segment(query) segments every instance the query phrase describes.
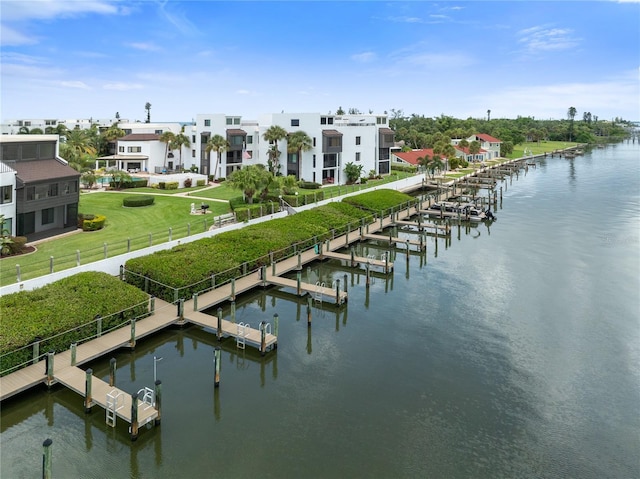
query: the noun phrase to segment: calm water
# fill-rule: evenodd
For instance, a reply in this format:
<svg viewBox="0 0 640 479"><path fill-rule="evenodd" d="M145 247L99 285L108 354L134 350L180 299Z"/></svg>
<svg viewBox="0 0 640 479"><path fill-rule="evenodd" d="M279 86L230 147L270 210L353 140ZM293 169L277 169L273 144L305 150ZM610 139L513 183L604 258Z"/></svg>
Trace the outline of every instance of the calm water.
<svg viewBox="0 0 640 479"><path fill-rule="evenodd" d="M37 477L41 472L42 441L53 438L53 474L57 478L262 477L624 478L640 478L640 149L637 143L599 149L573 160L552 158L503 184L503 200L496 210L498 222L455 231L450 245L429 239L426 259L397 252L393 277L377 276L367 292L362 271L327 262L304 271L311 281L348 277L349 299L348 307L314 306L312 329L306 327L306 306L284 291L269 290L240 298L236 319L254 324L280 315L279 349L263 358L251 349L238 354L231 339L224 342L220 389L214 391L212 357L215 337L195 327L167 332L139 344L135 353L118 353L118 386L132 393L153 383L153 356L163 357L157 364L158 377L163 380L163 420L160 427L142 430L137 443L130 443L125 423L106 429L101 408L85 416L80 397L61 388L35 392L1 405L1 478ZM93 365L95 374L108 378L108 358ZM372 245L365 253L383 252Z"/></svg>

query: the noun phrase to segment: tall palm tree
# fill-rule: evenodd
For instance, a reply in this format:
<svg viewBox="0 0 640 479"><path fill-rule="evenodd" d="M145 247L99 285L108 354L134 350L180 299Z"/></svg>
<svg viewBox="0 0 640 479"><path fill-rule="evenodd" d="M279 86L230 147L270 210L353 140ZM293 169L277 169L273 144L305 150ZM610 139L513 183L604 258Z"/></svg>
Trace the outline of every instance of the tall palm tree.
<svg viewBox="0 0 640 479"><path fill-rule="evenodd" d="M122 137L126 135L125 131L118 127L118 123L114 123L113 125L106 130L101 134L104 139L105 143L105 153L109 153L108 145L112 144L114 145L117 143L117 139ZM114 146L113 151L117 152Z"/></svg>
<svg viewBox="0 0 640 479"><path fill-rule="evenodd" d="M172 148L172 143L175 139L175 135L173 132L169 131L164 131L160 136L159 141L165 143L165 152L163 165L163 169L166 168L166 163L169 150L170 149Z"/></svg>
<svg viewBox="0 0 640 479"><path fill-rule="evenodd" d="M279 141L287 137L287 131L282 127L277 125L273 125L267 129L263 135L263 138L270 143L274 142L274 147L269 149L269 171L274 174L278 174L280 169L279 159L280 153L278 149L278 141Z"/></svg>
<svg viewBox="0 0 640 479"><path fill-rule="evenodd" d="M312 140L306 132L302 131L297 131L287 136L287 150L288 154L297 154L297 171L296 175L297 179L300 179L301 173L302 152L312 150Z"/></svg>
<svg viewBox="0 0 640 479"><path fill-rule="evenodd" d="M567 115L570 121L569 128L569 142L573 141L572 140L572 136L574 125L574 119L577 113L577 109L573 106L568 109Z"/></svg>
<svg viewBox="0 0 640 479"><path fill-rule="evenodd" d="M146 116L146 123L150 123L150 115L151 103L147 102L146 102L145 106Z"/></svg>
<svg viewBox="0 0 640 479"><path fill-rule="evenodd" d="M66 133L66 139L65 143L69 149L71 151L79 156L86 155L95 156L97 152L96 148L93 144L93 139L90 135L87 130L76 129L70 130Z"/></svg>
<svg viewBox="0 0 640 479"><path fill-rule="evenodd" d="M206 145L206 152L209 153L214 150L217 154L215 167L212 172L213 177L215 180L217 176L218 166L220 162L222 153L227 150L230 146L228 141L222 135L216 134L209 139Z"/></svg>
<svg viewBox="0 0 640 479"><path fill-rule="evenodd" d="M175 136L175 137L171 144L172 149L178 149L179 153L180 165L182 165L182 146L189 148L191 145L189 138L182 132Z"/></svg>

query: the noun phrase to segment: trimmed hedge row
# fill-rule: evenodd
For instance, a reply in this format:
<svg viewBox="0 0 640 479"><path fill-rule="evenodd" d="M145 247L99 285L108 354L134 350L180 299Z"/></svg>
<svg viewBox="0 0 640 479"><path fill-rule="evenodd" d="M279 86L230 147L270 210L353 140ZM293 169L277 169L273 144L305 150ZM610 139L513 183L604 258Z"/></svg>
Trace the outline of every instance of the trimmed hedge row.
<svg viewBox="0 0 640 479"><path fill-rule="evenodd" d="M96 334L96 325L93 321L97 314L103 317L102 328L104 330L123 324L132 318L147 314L148 294L105 273L97 272L84 272L65 278L32 291L24 291L0 297L0 358L0 370L6 370L31 359L33 354L31 348L14 351L42 338L40 349L41 353L52 351L58 352L68 350L71 343ZM66 334L59 334L84 324L87 326Z"/></svg>
<svg viewBox="0 0 640 479"><path fill-rule="evenodd" d="M344 202L349 204L378 214L382 211L385 215L390 213L391 208L411 202L417 201L409 195L393 190L383 189L363 193L359 195L349 197L342 200Z"/></svg>
<svg viewBox="0 0 640 479"><path fill-rule="evenodd" d="M123 207L137 207L148 206L154 204L155 197L151 196L141 195L134 196L126 197L123 199Z"/></svg>
<svg viewBox="0 0 640 479"><path fill-rule="evenodd" d="M154 280L149 282L149 293L169 301L175 300L173 287L180 289L180 297L190 297L195 293L211 287L210 279L213 274L217 285L243 274L243 263L247 272L269 264L269 253L273 251L274 261L293 254L294 248L303 249L311 247L315 241L321 241L331 237L332 231L337 235L346 231L350 223L353 230L364 219L372 219L369 213L350 205L336 202L286 217L232 231L143 257L131 259L126 264L126 270L136 274L126 274L126 281L142 289L145 287L144 276Z"/></svg>

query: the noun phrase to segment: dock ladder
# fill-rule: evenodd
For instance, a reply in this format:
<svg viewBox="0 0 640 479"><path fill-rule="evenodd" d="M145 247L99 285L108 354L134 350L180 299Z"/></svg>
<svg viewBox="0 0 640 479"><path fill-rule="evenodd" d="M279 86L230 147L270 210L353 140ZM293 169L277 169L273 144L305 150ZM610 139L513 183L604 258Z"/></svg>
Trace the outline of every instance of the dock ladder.
<svg viewBox="0 0 640 479"><path fill-rule="evenodd" d="M322 303L322 299L323 294L322 291L325 286L324 282L317 281L315 286L316 286L314 294L314 300L317 302Z"/></svg>
<svg viewBox="0 0 640 479"><path fill-rule="evenodd" d="M144 405L144 410L148 409L155 406L154 390L148 387L144 387L138 391L138 396Z"/></svg>
<svg viewBox="0 0 640 479"><path fill-rule="evenodd" d="M117 390L118 389L114 389L109 393L107 393L106 398L106 424L111 427L115 427L116 424L117 412L120 409L124 406L124 396L122 392Z"/></svg>
<svg viewBox="0 0 640 479"><path fill-rule="evenodd" d="M237 324L237 329L236 344L237 348L244 350L246 345L246 338L251 328L248 323L241 322Z"/></svg>

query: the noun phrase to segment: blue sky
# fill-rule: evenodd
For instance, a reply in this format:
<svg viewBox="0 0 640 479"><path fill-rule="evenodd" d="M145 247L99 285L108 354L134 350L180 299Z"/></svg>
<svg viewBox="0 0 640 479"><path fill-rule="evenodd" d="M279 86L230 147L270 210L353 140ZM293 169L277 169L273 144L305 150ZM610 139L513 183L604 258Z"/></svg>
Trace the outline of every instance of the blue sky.
<svg viewBox="0 0 640 479"><path fill-rule="evenodd" d="M151 121L189 121L199 113L223 113L253 120L273 111L334 113L339 107L377 113L399 109L405 114L484 118L490 109L492 118L565 118L568 108L574 105L580 117L586 110L602 119L617 117L640 121L640 1L446 1L434 2L412 1L222 1L0 0L0 118L111 118L119 111L121 118L145 120L144 103L151 102Z"/></svg>

